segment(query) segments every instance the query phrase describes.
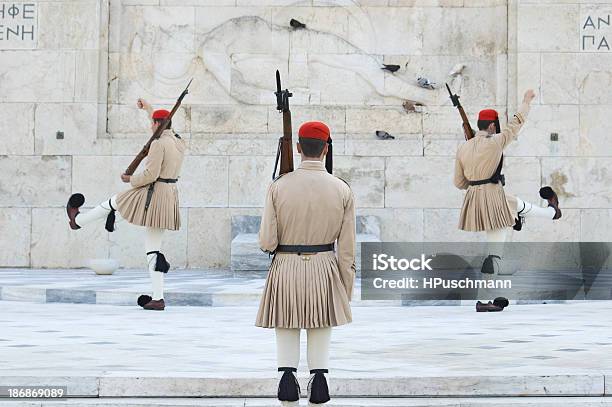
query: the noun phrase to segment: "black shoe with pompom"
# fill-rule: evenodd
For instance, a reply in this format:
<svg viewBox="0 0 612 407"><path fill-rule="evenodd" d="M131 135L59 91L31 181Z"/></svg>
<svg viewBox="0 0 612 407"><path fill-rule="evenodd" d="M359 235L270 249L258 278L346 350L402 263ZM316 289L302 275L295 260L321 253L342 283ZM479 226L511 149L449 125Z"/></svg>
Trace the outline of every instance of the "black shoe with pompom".
<svg viewBox="0 0 612 407"><path fill-rule="evenodd" d="M137 302L139 306L143 307L152 300L152 297L148 295L140 295L138 298Z"/></svg>
<svg viewBox="0 0 612 407"><path fill-rule="evenodd" d="M299 400L300 394L300 387L296 377L293 373L297 372L297 368L287 367L279 367L278 371L283 373L279 383L278 388L277 396L279 401L283 401L294 402Z"/></svg>
<svg viewBox="0 0 612 407"><path fill-rule="evenodd" d="M561 219L562 213L559 207L559 202L558 197L555 191L549 186L545 186L540 189L539 193L541 198L548 201L548 206L555 209L555 214L553 220Z"/></svg>
<svg viewBox="0 0 612 407"><path fill-rule="evenodd" d="M76 222L76 218L79 213L79 208L85 203L85 198L83 194L79 193L76 193L71 195L67 203L66 207L67 215L69 219L70 229L75 230L80 229L80 226Z"/></svg>
<svg viewBox="0 0 612 407"><path fill-rule="evenodd" d="M310 380L309 384L308 384L309 402L313 404L322 404L328 402L330 399L329 391L327 381L325 377L325 373L329 373L327 369L313 369L309 372L314 375Z"/></svg>

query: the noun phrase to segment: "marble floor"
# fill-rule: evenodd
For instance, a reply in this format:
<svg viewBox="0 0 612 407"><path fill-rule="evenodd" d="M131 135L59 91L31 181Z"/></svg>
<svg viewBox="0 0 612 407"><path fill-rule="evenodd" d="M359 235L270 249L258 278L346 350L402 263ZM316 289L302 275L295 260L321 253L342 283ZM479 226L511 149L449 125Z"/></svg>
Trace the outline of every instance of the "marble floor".
<svg viewBox="0 0 612 407"><path fill-rule="evenodd" d="M330 370L337 377L385 377L391 375L418 376L587 374L600 374L612 371L612 302L510 306L502 313L475 313L472 307L354 307L354 323L334 329ZM273 374L276 367L273 331L254 327L256 307L170 307L164 312L145 311L139 308L104 305L50 303L42 304L0 300L0 376L23 375L82 375L121 374L136 375L140 372L158 372L177 375L263 377ZM301 370L306 373L305 355L303 351Z"/></svg>
<svg viewBox="0 0 612 407"><path fill-rule="evenodd" d="M334 398L324 406L345 407L507 407L511 406L524 407L608 407L612 406L612 398L589 397L555 398L533 397L517 397L513 398L416 398L412 399L400 398ZM44 401L40 402L26 401L19 402L3 401L2 407L162 407L276 407L280 405L276 399L270 398L236 398L210 399L140 398L114 399L76 399L61 401ZM306 400L301 400L301 406L307 406Z"/></svg>

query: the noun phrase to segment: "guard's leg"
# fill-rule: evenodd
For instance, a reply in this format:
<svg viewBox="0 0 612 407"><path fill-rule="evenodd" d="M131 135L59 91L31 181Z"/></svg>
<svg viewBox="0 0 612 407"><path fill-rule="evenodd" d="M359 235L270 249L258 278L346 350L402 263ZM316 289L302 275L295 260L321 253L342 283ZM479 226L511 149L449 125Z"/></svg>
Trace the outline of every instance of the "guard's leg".
<svg viewBox="0 0 612 407"><path fill-rule="evenodd" d="M276 328L277 361L279 376L279 383L277 396L282 406L299 406L300 388L296 376L300 355L300 329L296 329Z"/></svg>
<svg viewBox="0 0 612 407"><path fill-rule="evenodd" d="M307 329L307 352L308 366L310 370L310 378L308 388L309 405L323 404L330 400L329 390L326 375L328 373L329 359L329 352L331 337L331 333L332 327L326 328Z"/></svg>
<svg viewBox="0 0 612 407"><path fill-rule="evenodd" d="M506 241L507 235L507 231L504 227L503 229L498 229L486 231L487 246L488 252L488 256L483 264L482 273L490 275L499 273L504 250L504 244Z"/></svg>
<svg viewBox="0 0 612 407"><path fill-rule="evenodd" d="M152 297L145 296L141 296L137 302L146 309L157 310L163 310L165 307L163 296L164 280L164 274L168 271L169 267L164 255L160 251L164 229L148 227L145 230L146 235L145 240L145 246L147 254L147 258L148 268L152 284L153 292ZM146 299L150 299L150 301L144 303Z"/></svg>
<svg viewBox="0 0 612 407"><path fill-rule="evenodd" d="M73 194L68 202L67 209L69 215L70 223L72 229L78 229L97 220L107 219L107 231L110 223L109 215L112 215L112 224L114 225L115 216L117 207L116 199L116 195L104 201L99 205L92 209L84 213L80 213L78 210L84 202L84 198L81 194ZM74 215L71 219L71 211ZM83 198L79 199L79 195ZM71 205L78 205L76 207ZM117 216L120 217L117 212Z"/></svg>
<svg viewBox="0 0 612 407"><path fill-rule="evenodd" d="M556 213L556 209L551 206L544 208L522 200L517 196L517 206L518 216L524 218L538 218L555 219Z"/></svg>
<svg viewBox="0 0 612 407"><path fill-rule="evenodd" d="M481 270L481 277L487 281L495 279L495 276L499 274L501 270L503 253L503 248L507 235L507 229L496 229L494 230L486 231L488 255L484 261ZM476 305L476 311L481 312L501 311L505 307L500 307L499 305L495 305L489 301L489 303L484 303L478 301ZM477 300L488 300L492 297L492 293L487 288L479 288L477 294Z"/></svg>

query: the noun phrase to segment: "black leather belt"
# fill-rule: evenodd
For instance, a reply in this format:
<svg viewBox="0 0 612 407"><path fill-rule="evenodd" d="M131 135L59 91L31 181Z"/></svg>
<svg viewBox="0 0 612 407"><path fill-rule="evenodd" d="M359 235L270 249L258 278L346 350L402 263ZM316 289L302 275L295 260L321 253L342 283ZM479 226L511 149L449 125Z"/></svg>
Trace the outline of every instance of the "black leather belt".
<svg viewBox="0 0 612 407"><path fill-rule="evenodd" d="M496 184L501 183L505 187L505 176L501 173L503 165L504 157L502 153L500 161L493 176L487 179L474 181L468 181L469 186L473 186L482 185L491 183L492 184Z"/></svg>
<svg viewBox="0 0 612 407"><path fill-rule="evenodd" d="M179 180L177 179L173 179L159 178L155 181L158 182L171 183L175 183Z"/></svg>
<svg viewBox="0 0 612 407"><path fill-rule="evenodd" d="M278 245L275 251L276 253L280 252L285 253L294 253L298 254L307 253L314 253L330 251L334 251L334 242L329 244L313 245Z"/></svg>
<svg viewBox="0 0 612 407"><path fill-rule="evenodd" d="M495 176L488 179L476 181L468 181L469 185L474 186L479 185L490 184L488 183L496 184L501 182L502 186L505 186L505 176L502 174L498 175L500 176L495 177Z"/></svg>
<svg viewBox="0 0 612 407"><path fill-rule="evenodd" d="M150 184L149 185L147 192L147 194L145 206L145 211L147 211L150 205L152 198L152 194L153 196L155 182L171 183L175 183L179 180L177 179L158 178L156 181Z"/></svg>

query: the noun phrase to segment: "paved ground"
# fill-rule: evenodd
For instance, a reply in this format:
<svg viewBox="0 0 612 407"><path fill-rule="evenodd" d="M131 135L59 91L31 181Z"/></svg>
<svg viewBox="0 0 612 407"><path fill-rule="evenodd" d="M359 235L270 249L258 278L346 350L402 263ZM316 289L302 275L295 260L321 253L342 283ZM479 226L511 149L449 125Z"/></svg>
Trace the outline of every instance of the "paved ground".
<svg viewBox="0 0 612 407"><path fill-rule="evenodd" d="M465 398L461 399L435 398L426 399L420 398L415 399L397 398L340 398L334 399L325 406L344 407L496 407L506 407L510 406L525 407L607 407L612 406L612 399L575 397L571 398L548 398L525 397L521 398ZM24 402L1 402L2 407L132 407L181 407L185 406L194 407L278 407L279 403L275 399L261 398L200 399L137 399L81 399L62 401ZM301 405L305 407L306 403L303 399Z"/></svg>
<svg viewBox="0 0 612 407"><path fill-rule="evenodd" d="M416 376L570 374L597 374L612 370L612 302L512 306L500 314L475 313L471 307L355 307L354 323L334 330L331 369L335 377L384 377L392 375ZM81 375L152 373L206 376L268 377L276 368L273 331L254 327L256 307L170 307L164 312L148 312L138 308L80 304L42 304L0 301L0 375ZM306 369L303 355L302 370Z"/></svg>
<svg viewBox="0 0 612 407"><path fill-rule="evenodd" d="M137 297L144 293L150 294L151 287L148 274L141 270L120 270L109 276L100 276L88 269L72 269L68 270L54 269L0 269L0 300L9 301L22 301L42 303L73 303L119 305L134 305ZM265 272L231 274L230 270L172 270L165 277L165 299L168 304L184 306L257 306L265 283ZM354 293L355 305L372 305L371 301L360 302L360 280L356 279ZM394 301L376 301L373 305L380 306L387 305L400 306L401 300Z"/></svg>
<svg viewBox="0 0 612 407"><path fill-rule="evenodd" d="M41 303L64 303L122 305L133 306L138 296L151 290L148 274L141 270L120 270L109 276L99 276L89 269L72 269L68 270L54 269L0 269L0 300L9 301L21 301ZM167 304L183 306L257 306L265 283L264 273L233 273L228 270L173 270L165 277L165 299ZM356 278L352 306L419 306L425 303L429 305L473 305L473 300L453 301L384 300L384 301L361 300L361 279ZM528 287L538 287L538 282L532 282ZM608 290L603 298L611 298ZM545 275L546 271L537 274Z"/></svg>

